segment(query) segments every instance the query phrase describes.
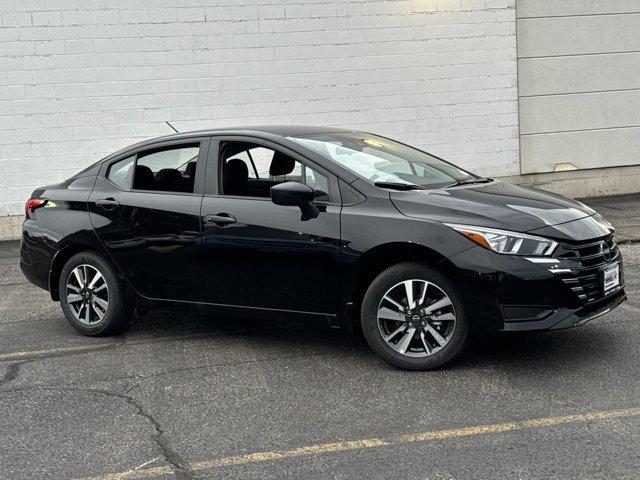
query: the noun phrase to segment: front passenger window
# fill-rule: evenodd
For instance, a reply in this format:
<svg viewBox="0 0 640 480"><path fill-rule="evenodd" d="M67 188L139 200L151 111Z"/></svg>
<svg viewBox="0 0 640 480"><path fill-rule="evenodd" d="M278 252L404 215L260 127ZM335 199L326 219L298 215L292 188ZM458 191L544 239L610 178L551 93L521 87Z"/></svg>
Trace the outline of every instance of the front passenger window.
<svg viewBox="0 0 640 480"><path fill-rule="evenodd" d="M315 200L323 202L330 202L331 200L329 193L329 183L327 177L315 171L308 167L305 167L305 183L310 186L315 190Z"/></svg>
<svg viewBox="0 0 640 480"><path fill-rule="evenodd" d="M245 163L247 167L248 174L248 178L258 178L252 162L252 158L247 150L239 153L228 159L228 161L235 160L239 160Z"/></svg>
<svg viewBox="0 0 640 480"><path fill-rule="evenodd" d="M222 165L222 195L269 198L271 186L288 181L294 181L310 185L315 191L315 200L323 202L331 202L328 178L310 167L303 164L283 152L275 150L257 144L242 142L225 142L221 145L220 154Z"/></svg>

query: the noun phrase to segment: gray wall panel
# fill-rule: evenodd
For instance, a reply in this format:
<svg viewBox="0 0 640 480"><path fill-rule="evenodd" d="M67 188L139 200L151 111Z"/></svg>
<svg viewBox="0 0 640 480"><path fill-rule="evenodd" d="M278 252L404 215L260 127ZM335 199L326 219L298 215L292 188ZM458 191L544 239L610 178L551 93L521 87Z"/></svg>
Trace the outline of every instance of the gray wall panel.
<svg viewBox="0 0 640 480"><path fill-rule="evenodd" d="M640 89L640 52L632 53L590 55L580 56L520 59L518 64L520 96L559 94L613 90Z"/></svg>
<svg viewBox="0 0 640 480"><path fill-rule="evenodd" d="M640 126L640 89L629 91L606 92L566 95L561 95L520 98L520 134L544 133L635 126Z"/></svg>
<svg viewBox="0 0 640 480"><path fill-rule="evenodd" d="M640 13L634 14L544 18L518 20L517 24L518 42L518 54L520 58L533 57L544 57L558 55L585 55L597 53L604 53L634 51L640 51Z"/></svg>
<svg viewBox="0 0 640 480"><path fill-rule="evenodd" d="M523 157L528 160L522 164L522 173L537 173L553 171L556 164L568 162L573 164L580 169L640 164L640 127L604 130L569 132L565 133L534 135L522 135L521 140L521 150Z"/></svg>
<svg viewBox="0 0 640 480"><path fill-rule="evenodd" d="M556 16L609 14L614 13L625 13L640 12L640 0L517 0L517 18L530 17Z"/></svg>
<svg viewBox="0 0 640 480"><path fill-rule="evenodd" d="M553 171L557 163L571 163L580 169L633 165L640 165L640 0L517 0L517 16L519 108L522 173L539 173Z"/></svg>

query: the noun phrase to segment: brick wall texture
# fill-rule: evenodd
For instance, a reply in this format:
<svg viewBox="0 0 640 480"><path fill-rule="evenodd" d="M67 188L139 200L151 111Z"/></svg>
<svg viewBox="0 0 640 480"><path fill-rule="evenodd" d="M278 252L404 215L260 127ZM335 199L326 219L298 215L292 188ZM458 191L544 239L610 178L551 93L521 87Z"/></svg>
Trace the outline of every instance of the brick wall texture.
<svg viewBox="0 0 640 480"><path fill-rule="evenodd" d="M514 0L371 0L361 1L285 0L0 0L0 217L21 214L23 203L35 186L58 182L115 150L141 139L172 133L163 121L170 120L179 130L259 124L320 124L362 129L390 136L422 147L482 174L495 176L519 174L518 147L517 74Z"/></svg>

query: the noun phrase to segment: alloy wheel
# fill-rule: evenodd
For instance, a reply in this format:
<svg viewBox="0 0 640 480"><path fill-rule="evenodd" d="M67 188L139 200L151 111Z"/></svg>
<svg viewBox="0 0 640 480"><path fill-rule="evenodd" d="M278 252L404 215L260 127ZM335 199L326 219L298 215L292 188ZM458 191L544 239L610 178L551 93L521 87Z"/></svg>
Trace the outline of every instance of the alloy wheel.
<svg viewBox="0 0 640 480"><path fill-rule="evenodd" d="M66 287L66 297L69 308L77 320L84 325L94 325L102 321L107 312L109 304L109 297L108 286L104 277L95 267L87 264L81 264L74 268L68 276Z"/></svg>
<svg viewBox="0 0 640 480"><path fill-rule="evenodd" d="M439 351L447 345L454 334L456 323L456 316L454 307L450 298L443 290L434 283L419 279L410 279L398 283L386 291L379 303L377 313L377 320L380 333L388 346L400 354L411 357L426 357Z"/></svg>

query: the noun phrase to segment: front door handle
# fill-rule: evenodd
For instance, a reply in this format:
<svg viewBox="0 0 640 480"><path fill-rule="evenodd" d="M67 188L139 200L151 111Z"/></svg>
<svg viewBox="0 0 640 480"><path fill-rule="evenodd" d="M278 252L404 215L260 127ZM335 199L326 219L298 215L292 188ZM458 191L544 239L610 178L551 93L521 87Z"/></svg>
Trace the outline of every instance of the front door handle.
<svg viewBox="0 0 640 480"><path fill-rule="evenodd" d="M100 199L95 201L96 205L97 205L104 208L108 210L116 207L120 205L120 202L118 201L113 198L108 198L104 199Z"/></svg>
<svg viewBox="0 0 640 480"><path fill-rule="evenodd" d="M224 226L232 224L237 222L236 218L229 214L225 213L217 213L219 214L211 215L213 214L206 215L207 222L215 224L219 226Z"/></svg>

